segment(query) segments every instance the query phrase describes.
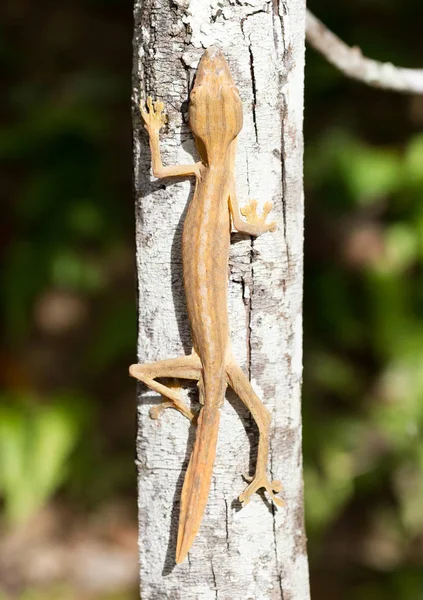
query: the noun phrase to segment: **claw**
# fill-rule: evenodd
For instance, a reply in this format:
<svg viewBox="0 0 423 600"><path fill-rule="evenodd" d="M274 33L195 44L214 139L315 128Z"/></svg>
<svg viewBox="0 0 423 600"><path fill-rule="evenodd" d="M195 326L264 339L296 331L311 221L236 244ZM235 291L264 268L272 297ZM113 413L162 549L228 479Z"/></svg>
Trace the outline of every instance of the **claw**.
<svg viewBox="0 0 423 600"><path fill-rule="evenodd" d="M271 484L273 491L277 493L281 492L283 488L283 486L280 480L273 480Z"/></svg>
<svg viewBox="0 0 423 600"><path fill-rule="evenodd" d="M239 500L244 507L250 502L250 497L245 495L244 493L239 496Z"/></svg>
<svg viewBox="0 0 423 600"><path fill-rule="evenodd" d="M258 491L259 489L264 488L268 493L275 505L281 507L285 504L284 500L274 494L281 492L282 488L282 483L278 480L274 480L270 482L265 475L256 475L254 478L246 477L247 481L250 480L251 482L243 493L239 497L240 502L245 506L249 503L251 495Z"/></svg>
<svg viewBox="0 0 423 600"><path fill-rule="evenodd" d="M175 406L173 402L169 402L165 401L160 404L156 406L151 407L149 413L150 418L154 420L157 420L165 409L168 408L172 408Z"/></svg>
<svg viewBox="0 0 423 600"><path fill-rule="evenodd" d="M164 106L164 104L160 101L156 101L154 105L154 108L156 112L163 112Z"/></svg>
<svg viewBox="0 0 423 600"><path fill-rule="evenodd" d="M189 408L185 406L183 402L169 401L163 401L162 403L156 406L151 407L149 411L150 418L154 420L159 419L162 414L166 409L171 408L176 410L183 414L187 419L195 424L196 416Z"/></svg>
<svg viewBox="0 0 423 600"><path fill-rule="evenodd" d="M269 202L266 202L263 207L263 217L265 217L269 214L273 207L273 203Z"/></svg>
<svg viewBox="0 0 423 600"><path fill-rule="evenodd" d="M145 128L149 131L159 131L163 125L167 122L167 118L163 111L164 111L164 105L162 101L157 100L153 102L151 96L148 96L144 105L142 101L140 104L140 112L143 119L145 123ZM148 110L144 107L146 106Z"/></svg>
<svg viewBox="0 0 423 600"><path fill-rule="evenodd" d="M267 202L264 204L262 213L259 217L257 210L257 200L253 199L250 202L240 209L241 214L245 217L248 223L259 226L263 233L267 231L274 231L276 228L276 222L266 223L266 219L273 207L273 205L271 202Z"/></svg>

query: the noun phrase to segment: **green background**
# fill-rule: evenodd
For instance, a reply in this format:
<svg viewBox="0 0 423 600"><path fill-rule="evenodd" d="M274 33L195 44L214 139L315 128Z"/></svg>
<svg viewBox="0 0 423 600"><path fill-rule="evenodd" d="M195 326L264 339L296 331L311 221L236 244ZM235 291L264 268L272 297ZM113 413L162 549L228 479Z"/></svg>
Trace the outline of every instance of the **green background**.
<svg viewBox="0 0 423 600"><path fill-rule="evenodd" d="M0 144L3 202L0 223L1 274L0 419L0 599L127 600L138 598L136 578L110 583L110 589L86 589L67 572L42 578L29 574L24 554L11 565L11 540L21 539L22 547L104 547L126 553L136 572L136 514L134 453L135 421L135 388L126 371L136 354L136 296L131 158L131 118L132 4L127 0L77 0L69 2L17 0L0 8L0 62L3 75ZM305 107L305 186L306 190L304 348L304 455L307 529L313 600L423 599L423 98L376 90L345 78L312 50L307 50ZM360 46L367 56L411 67L423 66L422 10L417 0L314 1L308 7L348 43Z"/></svg>

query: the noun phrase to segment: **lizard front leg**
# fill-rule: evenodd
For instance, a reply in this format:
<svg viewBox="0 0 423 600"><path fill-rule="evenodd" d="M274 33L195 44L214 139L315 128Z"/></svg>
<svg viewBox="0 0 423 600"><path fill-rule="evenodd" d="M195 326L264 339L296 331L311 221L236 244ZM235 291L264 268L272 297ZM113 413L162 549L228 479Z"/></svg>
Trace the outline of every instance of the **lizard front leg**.
<svg viewBox="0 0 423 600"><path fill-rule="evenodd" d="M178 392L154 380L157 378L173 378L195 380L201 380L201 375L202 367L200 359L194 351L191 355L145 364L132 364L129 369L129 374L143 383L169 400L162 402L159 406L155 406L150 409L150 415L153 419L157 419L162 412L167 408L173 408L179 411L190 420L193 420L194 416L192 412L183 402Z"/></svg>
<svg viewBox="0 0 423 600"><path fill-rule="evenodd" d="M269 445L269 438L270 414L258 397L254 391L250 382L240 367L236 364L234 360L230 361L226 366L226 371L229 384L242 401L247 407L251 413L259 429L259 440L256 472L250 483L243 493L238 498L244 505L248 503L252 494L263 488L268 492L273 502L278 506L284 506L284 501L274 494L282 491L282 483L278 480L270 481L267 476L267 469Z"/></svg>
<svg viewBox="0 0 423 600"><path fill-rule="evenodd" d="M149 138L152 162L152 170L155 177L162 178L172 176L185 176L194 175L198 178L201 178L200 168L203 164L200 162L184 165L163 166L160 150L159 137L159 132L163 125L167 122L167 118L164 112L164 104L158 100L153 103L151 96L146 101L147 111L142 102L140 105L140 112L145 124L145 128L149 134Z"/></svg>
<svg viewBox="0 0 423 600"><path fill-rule="evenodd" d="M240 232L254 236L258 236L268 231L275 231L277 226L275 221L268 223L267 224L266 219L273 206L271 202L266 202L264 205L262 214L260 217L257 212L257 200L252 200L242 208L240 209L237 199L235 189L235 185L232 185L229 196L229 207L234 227ZM245 221L241 216L241 215L245 217Z"/></svg>

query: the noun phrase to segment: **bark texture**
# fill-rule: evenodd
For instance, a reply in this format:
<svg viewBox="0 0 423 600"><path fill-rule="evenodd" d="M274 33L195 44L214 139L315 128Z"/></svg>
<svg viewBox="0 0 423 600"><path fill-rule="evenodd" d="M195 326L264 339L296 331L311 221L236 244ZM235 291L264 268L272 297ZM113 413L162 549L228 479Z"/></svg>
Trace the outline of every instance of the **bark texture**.
<svg viewBox="0 0 423 600"><path fill-rule="evenodd" d="M159 422L149 419L149 407L162 399L152 392L139 388L137 449L141 594L142 600L305 600L309 599L308 574L303 515L301 427L303 222L302 143L305 0L270 1L250 0L137 0L135 5L134 72L133 84L137 259L139 298L139 363L173 357L190 352L191 342L184 301L181 259L181 234L185 211L193 190L193 180L155 180L151 173L147 134L143 131L137 107L140 97L152 96L164 101L170 122L161 137L164 162L168 165L198 160L186 119L187 101L196 66L204 48L217 43L226 55L243 102L244 126L239 139L237 158L237 189L241 205L250 198L273 201L278 230L254 240L234 234L229 267L229 308L232 343L239 363L250 376L254 388L272 414L271 447L269 461L270 477L282 479L286 506L277 510L258 494L242 511L237 498L246 485L240 474L254 471L258 436L254 422L240 401L229 392L222 410L216 462L209 500L200 531L186 562L176 567L174 560L181 487L194 436L193 428L177 411L167 410ZM192 388L187 400L197 400L196 389Z"/></svg>

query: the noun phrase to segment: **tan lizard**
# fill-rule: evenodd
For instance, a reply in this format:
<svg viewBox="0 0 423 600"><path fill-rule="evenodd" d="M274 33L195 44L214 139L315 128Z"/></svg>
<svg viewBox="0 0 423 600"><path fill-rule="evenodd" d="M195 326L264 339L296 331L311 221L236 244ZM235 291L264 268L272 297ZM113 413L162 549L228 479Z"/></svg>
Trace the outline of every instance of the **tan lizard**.
<svg viewBox="0 0 423 600"><path fill-rule="evenodd" d="M168 399L150 411L151 417L156 418L164 408L173 407L192 420L194 415L184 403L177 391L158 382L156 378L171 377L198 381L201 408L197 423L196 438L183 485L176 552L176 563L182 562L190 549L199 528L208 498L216 449L221 406L228 383L251 412L257 424L260 437L255 475L239 498L244 505L249 502L250 496L261 488L265 488L276 505L283 506L283 501L275 495L282 487L279 481L269 481L267 473L270 415L254 391L248 379L233 357L229 335L227 304L227 268L229 256L231 222L238 231L254 236L276 229L276 223L265 223L272 206L268 201L264 206L262 217L257 214L257 203L252 201L240 210L236 199L234 167L237 137L242 127L242 105L227 62L219 48L211 47L204 54L199 64L194 86L190 94L189 121L201 160L194 164L163 167L159 146L159 131L166 121L163 103L147 98L147 111L142 104L140 110L149 135L153 174L157 177L196 175L196 185L193 198L189 206L184 224L182 240L183 275L188 315L193 339L193 354L143 365L135 364L130 367L130 374Z"/></svg>

